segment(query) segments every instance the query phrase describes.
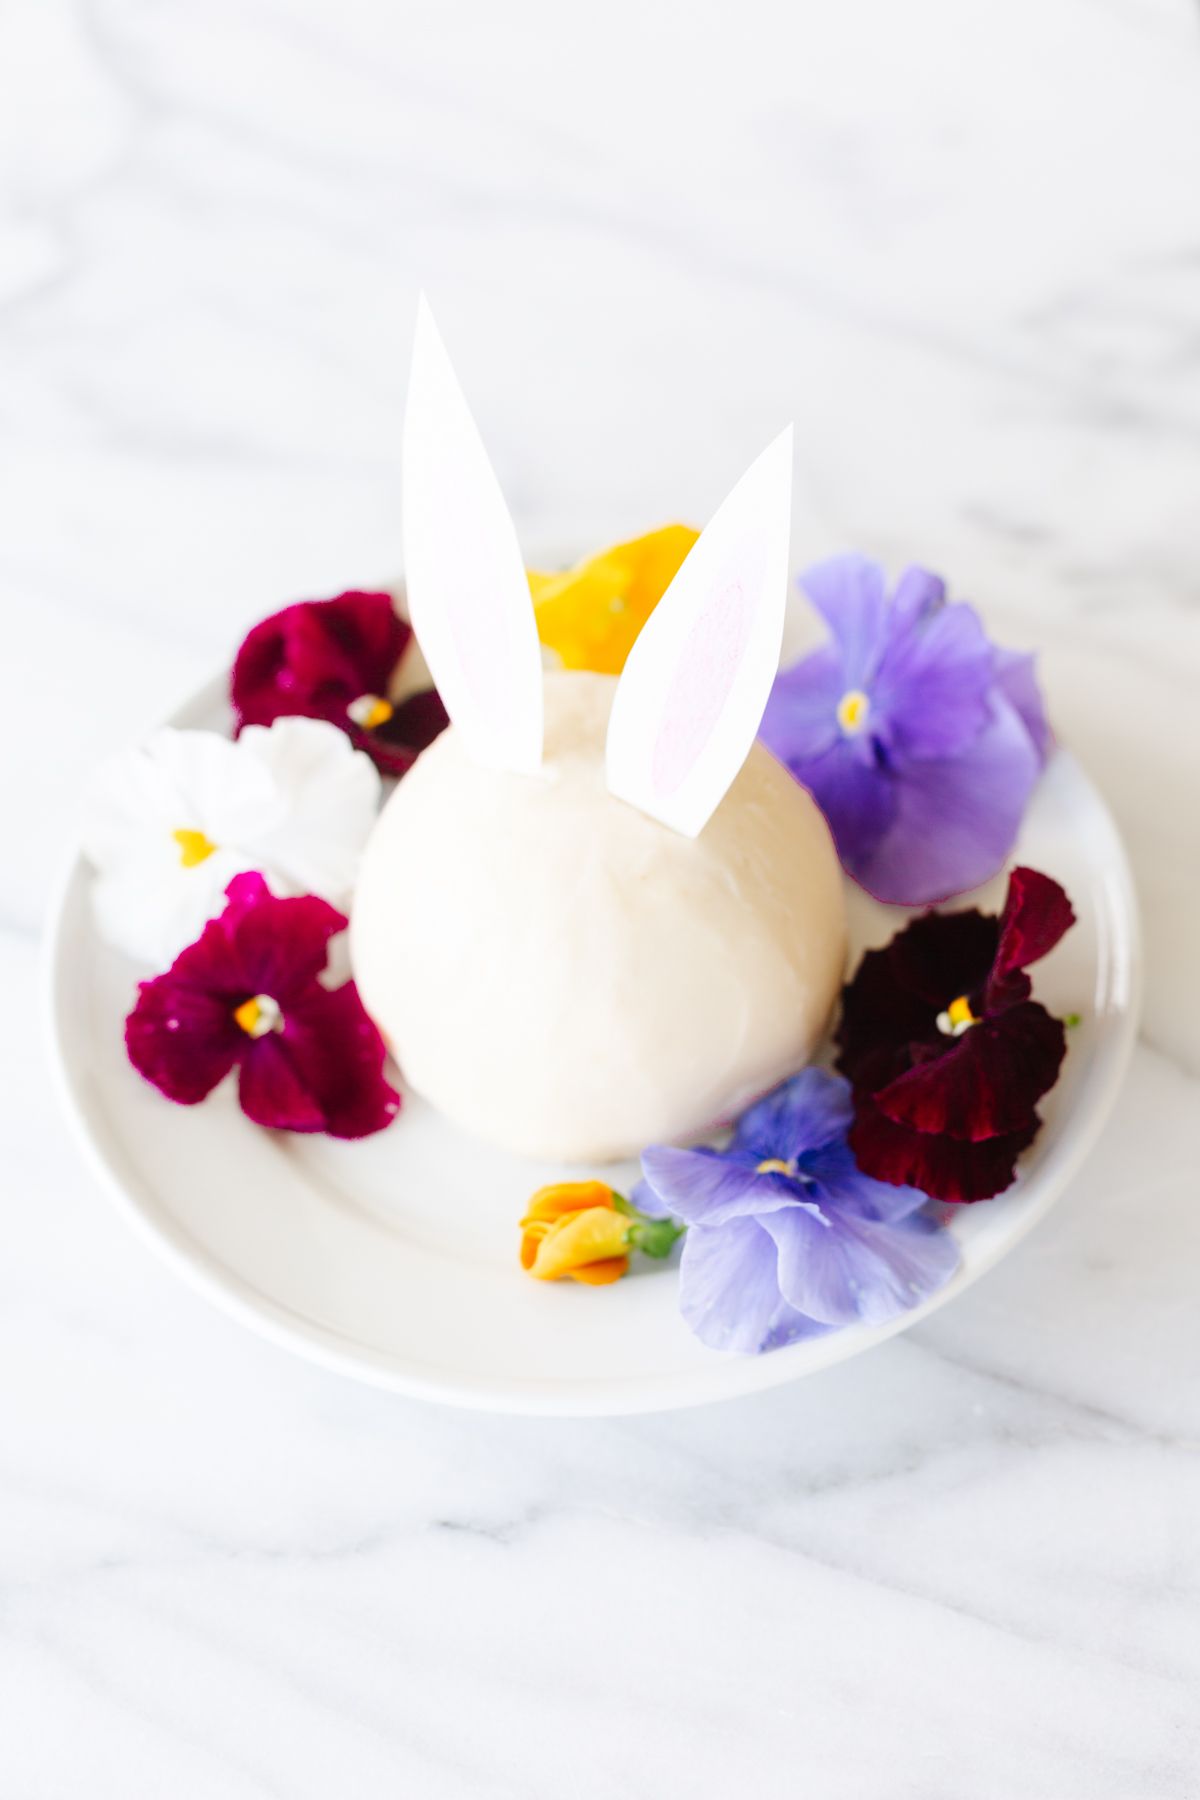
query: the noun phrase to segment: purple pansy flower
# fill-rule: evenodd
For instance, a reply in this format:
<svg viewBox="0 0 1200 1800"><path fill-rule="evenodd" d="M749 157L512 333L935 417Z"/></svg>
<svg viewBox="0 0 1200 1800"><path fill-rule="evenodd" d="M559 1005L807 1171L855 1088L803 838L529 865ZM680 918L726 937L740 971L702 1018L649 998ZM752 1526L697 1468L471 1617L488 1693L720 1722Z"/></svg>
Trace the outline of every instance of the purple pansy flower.
<svg viewBox="0 0 1200 1800"><path fill-rule="evenodd" d="M126 1022L126 1047L133 1066L168 1098L182 1104L198 1104L237 1066L239 1103L249 1118L262 1126L350 1138L364 1137L387 1126L399 1110L399 1096L383 1077L385 1043L361 1004L353 981L331 990L320 983L330 939L347 926L347 918L318 897L275 898L259 873L245 873L229 882L225 911L207 924L198 940L183 950L166 973L140 984L138 999Z"/></svg>
<svg viewBox="0 0 1200 1800"><path fill-rule="evenodd" d="M727 1150L654 1147L644 1152L637 1201L645 1210L652 1202L686 1224L680 1279L680 1308L691 1329L711 1348L754 1353L843 1324L883 1322L909 1309L941 1287L959 1264L956 1241L927 1211L924 1193L876 1181L860 1173L845 1140L854 1114L849 1083L820 1069L807 1069L746 1111Z"/></svg>
<svg viewBox="0 0 1200 1800"><path fill-rule="evenodd" d="M763 741L813 795L829 822L845 870L879 901L920 906L975 888L996 874L1012 849L1025 808L1048 753L1050 737L1030 658L992 646L971 606L946 602L943 580L921 568L908 569L889 598L882 568L860 556L842 556L818 565L802 576L802 586L828 624L833 641L781 673L774 684L760 732Z"/></svg>

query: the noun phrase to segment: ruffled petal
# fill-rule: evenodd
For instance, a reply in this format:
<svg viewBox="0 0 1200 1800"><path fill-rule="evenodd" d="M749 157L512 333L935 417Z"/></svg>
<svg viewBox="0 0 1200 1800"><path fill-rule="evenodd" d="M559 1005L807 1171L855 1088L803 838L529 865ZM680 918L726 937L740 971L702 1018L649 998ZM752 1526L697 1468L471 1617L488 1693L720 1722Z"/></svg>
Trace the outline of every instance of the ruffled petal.
<svg viewBox="0 0 1200 1800"><path fill-rule="evenodd" d="M1007 1002L1011 996L1022 997L1029 985L1012 982L1012 977L1049 953L1075 921L1075 913L1061 885L1041 872L1020 865L1011 872L1004 907L999 920L999 939L987 991L986 1005Z"/></svg>
<svg viewBox="0 0 1200 1800"><path fill-rule="evenodd" d="M886 636L889 641L912 629L939 611L945 603L946 585L942 578L930 571L915 565L904 570L898 579L893 593L886 623Z"/></svg>
<svg viewBox="0 0 1200 1800"><path fill-rule="evenodd" d="M993 961L999 936L998 920L971 907L948 914L927 914L914 920L892 940L885 953L891 977L898 988L918 999L932 1018L957 996L981 994Z"/></svg>
<svg viewBox="0 0 1200 1800"><path fill-rule="evenodd" d="M1036 659L1032 653L1022 653L996 647L994 651L995 678L1005 697L1018 713L1044 766L1053 745L1053 735L1047 719L1044 702L1036 676Z"/></svg>
<svg viewBox="0 0 1200 1800"><path fill-rule="evenodd" d="M959 1252L952 1236L933 1221L915 1214L902 1222L883 1222L849 1210L797 1207L765 1217L761 1225L778 1247L778 1284L784 1299L801 1314L828 1325L880 1324L917 1305L945 1283L958 1267Z"/></svg>
<svg viewBox="0 0 1200 1800"><path fill-rule="evenodd" d="M800 1172L815 1183L810 1197L819 1206L846 1210L887 1223L899 1223L927 1205L928 1195L915 1188L883 1182L863 1174L847 1142L843 1142L823 1148L800 1159Z"/></svg>
<svg viewBox="0 0 1200 1800"><path fill-rule="evenodd" d="M948 758L907 760L890 783L895 802L891 828L846 867L874 897L888 904L917 905L933 903L983 884L997 872L1010 852L1039 771L1038 757L1021 721L1008 702L993 696L991 721L971 746Z"/></svg>
<svg viewBox="0 0 1200 1800"><path fill-rule="evenodd" d="M225 851L244 842L276 815L277 797L270 775L256 764L249 764L236 745L216 733L164 727L150 734L144 742L105 761L87 784L84 808L84 849L102 878L133 862L167 858L179 864L180 852L172 833L178 830L196 831Z"/></svg>
<svg viewBox="0 0 1200 1800"><path fill-rule="evenodd" d="M177 977L174 972L140 984L137 1002L126 1020L125 1039L129 1060L141 1075L172 1101L190 1106L203 1100L232 1069L246 1040L220 998Z"/></svg>
<svg viewBox="0 0 1200 1800"><path fill-rule="evenodd" d="M254 862L282 889L300 894L314 893L339 903L352 893L362 852L376 817L382 793L379 773L368 757L354 750L346 735L327 722L282 716L269 728L249 726L236 747L263 767L273 782L277 798L275 817L244 847L253 854Z"/></svg>
<svg viewBox="0 0 1200 1800"><path fill-rule="evenodd" d="M173 754L173 734L159 731L142 743L105 759L84 783L82 839L83 851L101 875L144 853L148 837L159 841L163 857L179 862L170 835L174 829L196 823L184 815L180 784Z"/></svg>
<svg viewBox="0 0 1200 1800"><path fill-rule="evenodd" d="M173 825L199 830L224 852L239 859L241 867L251 866L244 860L247 846L255 844L263 832L277 826L280 810L278 783L260 758L248 757L238 744L210 731L178 731L168 728L153 735L146 746L150 753L167 759L180 797L179 815Z"/></svg>
<svg viewBox="0 0 1200 1800"><path fill-rule="evenodd" d="M840 654L842 691L867 688L874 674L883 645L887 605L885 575L881 566L860 555L850 554L833 557L806 570L800 577L800 586L827 623Z"/></svg>
<svg viewBox="0 0 1200 1800"><path fill-rule="evenodd" d="M276 613L252 629L238 652L231 678L231 695L239 732L249 725L269 725L281 717L301 717L328 722L346 734L354 747L365 752L385 775L402 775L449 721L439 698L431 688L402 700L384 723L369 730L355 722L349 711L354 702L372 696L388 700L397 668L412 641L411 626L398 615L388 593L351 591L328 601L302 602Z"/></svg>
<svg viewBox="0 0 1200 1800"><path fill-rule="evenodd" d="M856 1092L856 1119L848 1139L861 1169L880 1181L916 1186L933 1198L947 1202L966 1203L991 1198L1008 1188L1014 1179L1016 1159L1032 1143L1041 1124L1036 1115L1025 1129L973 1143L964 1139L920 1132L887 1119L868 1094Z"/></svg>
<svg viewBox="0 0 1200 1800"><path fill-rule="evenodd" d="M953 757L976 739L989 723L989 691L993 678L993 651L977 615L968 605L957 603L936 608L910 629L893 637L884 653L871 690L872 707L886 719L889 744L897 757Z"/></svg>
<svg viewBox="0 0 1200 1800"><path fill-rule="evenodd" d="M96 868L95 901L99 926L106 937L139 958L163 966L219 912L226 884L238 871L261 870L279 892L317 893L334 900L348 895L377 810L381 780L369 760L353 751L344 735L327 722L285 717L270 727L251 726L235 744L211 732L164 729L99 772L88 799L88 852Z"/></svg>
<svg viewBox="0 0 1200 1800"><path fill-rule="evenodd" d="M881 845L894 835L900 787L890 772L873 761L870 746L865 740L840 738L826 754L809 763L792 766L791 772L811 793L829 825L842 866L856 879L863 882L861 870L873 867Z"/></svg>
<svg viewBox="0 0 1200 1800"><path fill-rule="evenodd" d="M250 1042L244 1055L238 1095L244 1112L259 1125L301 1132L322 1131L339 1138L361 1138L386 1127L400 1110L400 1097L384 1078L385 1045L362 1005L353 982L331 992L317 988L285 1012L282 1030Z"/></svg>
<svg viewBox="0 0 1200 1800"><path fill-rule="evenodd" d="M177 985L214 998L229 1009L251 993L262 990L247 984L245 969L237 949L227 916L229 903L226 899L225 908L219 916L207 922L196 940L178 953L165 977ZM248 898L260 888L266 891L260 875L250 873L234 876L227 891L237 891Z"/></svg>
<svg viewBox="0 0 1200 1800"><path fill-rule="evenodd" d="M631 1188L628 1197L632 1205L640 1212L650 1218L659 1219L673 1216L668 1205L646 1178L642 1177Z"/></svg>
<svg viewBox="0 0 1200 1800"><path fill-rule="evenodd" d="M242 1059L239 1083L239 1102L242 1110L252 1122L265 1128L315 1134L326 1130L326 1115L320 1099L309 1084L307 1072L297 1061L294 1033L289 1042L279 1033L268 1035L248 1045Z"/></svg>
<svg viewBox="0 0 1200 1800"><path fill-rule="evenodd" d="M738 1120L733 1146L757 1162L775 1158L788 1163L805 1151L815 1151L844 1139L853 1115L853 1102L847 1082L818 1068L808 1068L751 1106Z"/></svg>
<svg viewBox="0 0 1200 1800"><path fill-rule="evenodd" d="M801 780L801 771L814 759L824 755L840 740L840 730L837 719L837 705L845 690L840 656L834 648L825 646L778 674L772 687L758 734L762 743Z"/></svg>
<svg viewBox="0 0 1200 1800"><path fill-rule="evenodd" d="M927 1133L940 1133L974 1142L1027 1129L1038 1099L1055 1084L1066 1048L1063 1025L1036 1002L1027 1001L969 1028L958 1040L949 1040L945 1054L917 1065L874 1094L875 1104L889 1119Z"/></svg>
<svg viewBox="0 0 1200 1800"><path fill-rule="evenodd" d="M411 638L411 627L397 615L390 594L350 591L331 600L295 603L263 620L248 633L236 657L231 678L231 698L239 723L268 725L280 716L307 716L345 725L347 706L365 693L386 696L392 672Z"/></svg>
<svg viewBox="0 0 1200 1800"><path fill-rule="evenodd" d="M682 1317L700 1339L712 1349L752 1354L813 1332L813 1324L781 1298L776 1269L777 1254L774 1242L760 1224L750 1218L736 1218L718 1227L693 1226L684 1238L680 1269L679 1301Z"/></svg>
<svg viewBox="0 0 1200 1800"><path fill-rule="evenodd" d="M642 1152L643 1174L669 1215L691 1224L715 1226L735 1218L795 1203L796 1187L783 1176L756 1173L755 1158L703 1149L690 1150L655 1145Z"/></svg>
<svg viewBox="0 0 1200 1800"><path fill-rule="evenodd" d="M303 688L316 695L336 685L355 691L347 696L351 700L365 694L386 695L393 672L412 640L412 626L398 615L391 594L383 591L348 591L330 600L290 608L293 629L289 649L289 668Z"/></svg>
<svg viewBox="0 0 1200 1800"><path fill-rule="evenodd" d="M227 883L239 870L239 861L220 850L195 867L184 867L173 842L162 849L147 847L146 853L119 864L108 873L96 875L92 891L93 908L100 936L132 958L157 970L165 970L186 947L197 941L206 924L221 913Z"/></svg>
<svg viewBox="0 0 1200 1800"><path fill-rule="evenodd" d="M619 674L637 637L700 535L690 527L674 524L604 550L564 572L549 574L531 571L529 577L540 641L559 656L565 667Z"/></svg>
<svg viewBox="0 0 1200 1800"><path fill-rule="evenodd" d="M941 1054L947 1044L937 1029L936 1018L956 996L981 994L994 955L998 934L997 921L973 909L915 919L884 948L866 952L843 995L842 1012L834 1035L839 1052L836 1066L856 1084L875 1088L893 1079L910 1064L913 1045L924 1045L930 1054Z"/></svg>
<svg viewBox="0 0 1200 1800"><path fill-rule="evenodd" d="M326 902L312 895L280 899L272 895L262 876L256 872L240 875L229 884L227 909L218 922L230 945L231 966L235 971L240 995L269 994L285 1011L296 998L307 993L327 964L329 941L348 926L347 918Z"/></svg>

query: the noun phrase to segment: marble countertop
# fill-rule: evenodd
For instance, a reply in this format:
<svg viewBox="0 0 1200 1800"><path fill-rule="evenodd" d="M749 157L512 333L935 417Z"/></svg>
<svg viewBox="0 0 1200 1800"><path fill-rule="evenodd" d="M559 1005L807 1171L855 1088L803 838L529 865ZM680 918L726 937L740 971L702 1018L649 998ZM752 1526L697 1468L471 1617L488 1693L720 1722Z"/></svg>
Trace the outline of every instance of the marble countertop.
<svg viewBox="0 0 1200 1800"><path fill-rule="evenodd" d="M0 603L3 625L0 1085L0 1785L7 1800L268 1800L593 1800L803 1792L835 1800L1182 1800L1200 1794L1200 980L1195 899L1200 881L1200 31L1185 0L923 0L576 7L351 0L18 0L0 13ZM503 1420L434 1411L326 1375L258 1341L179 1286L126 1231L65 1136L38 1041L41 915L74 829L79 770L156 719L223 660L248 622L285 599L387 580L399 563L397 438L415 296L430 290L531 555L708 514L760 446L791 417L799 433L794 561L848 545L941 568L1011 641L1038 646L1057 727L1104 789L1132 848L1150 957L1144 1035L1104 1140L1051 1219L959 1303L885 1348L787 1390L691 1413L612 1423Z"/></svg>

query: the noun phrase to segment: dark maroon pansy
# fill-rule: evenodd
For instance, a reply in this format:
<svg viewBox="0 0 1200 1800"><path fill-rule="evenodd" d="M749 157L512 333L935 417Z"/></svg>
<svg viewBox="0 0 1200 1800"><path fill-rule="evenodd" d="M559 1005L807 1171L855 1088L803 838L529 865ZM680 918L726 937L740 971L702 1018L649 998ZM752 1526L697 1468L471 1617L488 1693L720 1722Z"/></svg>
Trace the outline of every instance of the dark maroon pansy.
<svg viewBox="0 0 1200 1800"><path fill-rule="evenodd" d="M246 724L270 725L277 717L295 715L322 719L339 726L387 775L402 776L418 755L449 723L437 691L427 688L393 704L388 695L394 671L413 638L411 626L397 615L390 594L350 591L330 600L294 603L264 620L249 632L236 655L231 678L231 697L239 732Z"/></svg>
<svg viewBox="0 0 1200 1800"><path fill-rule="evenodd" d="M1027 967L1054 948L1076 917L1062 887L1044 874L1020 866L1012 871L1003 911L998 918L974 910L947 914L927 913L900 931L886 948L867 952L844 994L836 1065L853 1083L856 1116L848 1138L861 1170L877 1179L918 1188L940 1200L965 1203L991 1197L1012 1184L1017 1156L1031 1143L1041 1123L1035 1105L1057 1080L1065 1049L1064 1026L1033 999Z"/></svg>
<svg viewBox="0 0 1200 1800"><path fill-rule="evenodd" d="M138 1001L126 1021L126 1047L133 1066L168 1098L185 1105L202 1101L236 1066L239 1071L239 1101L248 1118L266 1127L358 1139L384 1128L399 1112L400 1097L384 1078L385 1045L350 981L332 991L320 984L330 939L347 926L346 917L317 897L276 899L260 874L247 872L229 883L225 909L160 977L140 983Z"/></svg>

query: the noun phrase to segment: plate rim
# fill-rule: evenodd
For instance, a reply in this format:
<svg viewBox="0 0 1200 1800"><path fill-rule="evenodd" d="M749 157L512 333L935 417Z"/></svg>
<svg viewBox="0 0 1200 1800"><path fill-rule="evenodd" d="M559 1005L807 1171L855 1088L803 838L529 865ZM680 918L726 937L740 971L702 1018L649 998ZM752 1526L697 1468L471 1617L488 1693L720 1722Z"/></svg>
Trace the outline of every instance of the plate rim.
<svg viewBox="0 0 1200 1800"><path fill-rule="evenodd" d="M711 1404L780 1386L848 1360L914 1327L957 1298L1012 1251L1046 1215L1089 1156L1120 1092L1138 1035L1143 997L1144 959L1137 889L1125 845L1107 802L1077 758L1060 746L1053 754L1069 762L1085 784L1115 852L1108 875L1109 918L1117 927L1108 946L1108 962L1124 977L1126 1001L1114 1014L1093 1068L1091 1104L1072 1132L1057 1141L1039 1171L1039 1192L1004 1236L980 1252L927 1301L883 1324L851 1326L756 1357L713 1356L712 1366L635 1380L627 1375L572 1381L434 1377L285 1306L215 1261L166 1216L154 1197L135 1194L96 1122L66 1027L66 963L75 941L66 930L73 905L90 874L78 843L63 857L47 911L43 939L41 995L54 1087L84 1161L137 1237L194 1292L268 1341L336 1373L409 1398L468 1410L521 1416L610 1417L660 1413ZM200 721L227 703L224 677L213 677L174 708L165 723L182 728L207 729Z"/></svg>

